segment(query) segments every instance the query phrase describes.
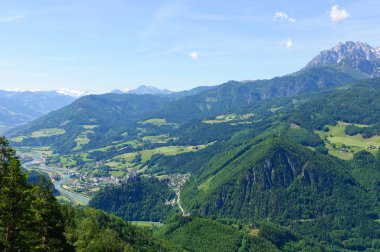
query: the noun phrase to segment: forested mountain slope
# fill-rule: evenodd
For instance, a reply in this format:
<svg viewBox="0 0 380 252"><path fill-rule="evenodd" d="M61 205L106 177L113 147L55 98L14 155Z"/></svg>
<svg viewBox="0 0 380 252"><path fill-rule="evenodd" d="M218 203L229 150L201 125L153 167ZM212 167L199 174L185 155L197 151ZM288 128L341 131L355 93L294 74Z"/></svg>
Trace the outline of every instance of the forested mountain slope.
<svg viewBox="0 0 380 252"><path fill-rule="evenodd" d="M290 97L302 93L314 91L327 87L331 87L346 83L365 76L355 71L342 68L328 67L317 67L313 68L308 68L292 74L267 80L260 80L249 82L241 82L231 81L221 85L214 89L192 96L185 97L175 102L169 103L160 110L151 115L160 118L165 118L169 121L178 122L183 122L195 119L200 119L209 116L215 116L221 114L232 113L238 110L251 107L261 101L275 98Z"/></svg>
<svg viewBox="0 0 380 252"><path fill-rule="evenodd" d="M25 91L23 92L7 91L0 90L0 134L9 129L29 122L50 112L65 106L76 100L74 97L63 95L53 91L43 91L35 92Z"/></svg>
<svg viewBox="0 0 380 252"><path fill-rule="evenodd" d="M348 123L372 125L379 123L380 113L380 78L376 78L372 79L368 79L341 86L342 87L322 91L318 93L311 94L302 98L304 102L298 103L294 116L294 120L304 127L312 129L320 129L327 124L334 125L338 121L343 121Z"/></svg>
<svg viewBox="0 0 380 252"><path fill-rule="evenodd" d="M321 155L299 145L292 143L287 139L270 138L256 145L239 147L235 150L228 151L211 160L202 170L195 174L183 190L181 195L186 209L192 212L207 216L235 218L250 221L264 219L285 225L289 225L303 234L323 240L333 234L334 230L366 230L373 234L351 232L350 237L359 240L365 238L374 239L379 236L380 225L375 222L377 216L377 203L371 200L370 194L354 178L346 169L344 163L331 157Z"/></svg>
<svg viewBox="0 0 380 252"><path fill-rule="evenodd" d="M278 247L265 238L257 235L250 234L241 228L240 230L231 226L209 219L197 217L191 217L173 216L164 227L158 230L160 237L167 239L174 244L179 244L184 248L190 251L263 251L272 252L279 251ZM263 234L265 236L264 231Z"/></svg>
<svg viewBox="0 0 380 252"><path fill-rule="evenodd" d="M115 139L126 131L127 125L131 124L143 118L145 114L158 108L168 101L167 99L159 96L149 95L119 94L106 94L104 95L91 95L80 98L70 105L59 110L52 112L45 116L36 120L31 123L19 128L11 133L11 135L20 135L22 140L23 145L37 146L42 145L53 145L56 152L70 152L76 145L75 139L84 134L88 142L84 147L91 147L106 144ZM33 132L39 131L46 129L50 129L46 134L39 138L33 137Z"/></svg>
<svg viewBox="0 0 380 252"><path fill-rule="evenodd" d="M144 178L136 177L131 179L126 183L118 187L108 188L96 193L89 203L89 206L109 212L114 214L129 221L137 220L138 221L163 221L172 213L177 210L173 207L176 195L173 190L168 187L168 181L164 180L160 181L155 178Z"/></svg>

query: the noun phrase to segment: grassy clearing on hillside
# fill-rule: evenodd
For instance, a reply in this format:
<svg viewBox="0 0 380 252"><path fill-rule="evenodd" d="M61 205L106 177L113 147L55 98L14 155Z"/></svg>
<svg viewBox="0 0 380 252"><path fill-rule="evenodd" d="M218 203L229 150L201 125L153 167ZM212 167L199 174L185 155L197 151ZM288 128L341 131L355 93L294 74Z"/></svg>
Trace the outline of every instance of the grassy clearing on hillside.
<svg viewBox="0 0 380 252"><path fill-rule="evenodd" d="M207 191L209 190L211 182L213 178L213 176L210 177L204 182L198 186L198 190L202 190L206 192Z"/></svg>
<svg viewBox="0 0 380 252"><path fill-rule="evenodd" d="M11 138L10 137L10 141L18 143L20 143L26 138L28 137L25 136L19 136Z"/></svg>
<svg viewBox="0 0 380 252"><path fill-rule="evenodd" d="M129 146L133 146L131 147L136 148L142 146L142 142L141 144L138 140L134 139L135 140L124 141L126 142L120 142L117 144L116 144L117 142L113 142L113 144L102 148L99 148L93 149L89 151L90 153L96 151L107 151L114 147L115 148L118 150L122 150L124 147Z"/></svg>
<svg viewBox="0 0 380 252"><path fill-rule="evenodd" d="M232 121L237 119L237 115L235 114L230 114L226 115L220 115L215 117L215 119L211 120L206 120L202 121L203 123L210 124L223 123Z"/></svg>
<svg viewBox="0 0 380 252"><path fill-rule="evenodd" d="M140 169L145 162L151 159L154 154L160 154L168 156L180 154L190 152L195 152L201 150L205 148L210 145L214 143L210 143L206 145L190 146L167 146L135 152L127 153L119 155L113 158L106 161L107 165L113 168L135 168ZM141 155L141 160L139 164L134 163L135 159L138 155Z"/></svg>
<svg viewBox="0 0 380 252"><path fill-rule="evenodd" d="M35 158L40 158L41 156L45 157L49 157L54 155L52 150L51 150L49 146L44 146L42 147L19 147L15 148L18 154L29 155L33 156Z"/></svg>
<svg viewBox="0 0 380 252"><path fill-rule="evenodd" d="M65 134L67 132L63 129L57 128L48 128L46 129L40 129L42 130L35 131L28 135L22 135L11 138L10 137L10 141L14 142L19 143L23 142L24 139L29 138L35 138L50 137L52 136Z"/></svg>
<svg viewBox="0 0 380 252"><path fill-rule="evenodd" d="M380 136L376 136L369 138L365 138L360 134L354 136L350 136L345 134L345 129L348 124L343 122L338 122L336 126L327 126L329 130L328 132L320 131L315 131L325 142L325 146L329 149L329 153L339 158L347 160L352 159L353 155L358 152L362 150L367 150L368 147L372 145L377 147L380 146ZM368 125L354 125L361 127L368 127ZM376 152L373 150L369 150L371 152Z"/></svg>
<svg viewBox="0 0 380 252"><path fill-rule="evenodd" d="M242 120L246 120L251 118L255 116L256 115L252 113L248 113L246 114L241 115L233 114L221 115L217 116L213 119L209 120L206 120L202 121L203 123L210 124L224 123L229 122Z"/></svg>
<svg viewBox="0 0 380 252"><path fill-rule="evenodd" d="M157 126L171 126L175 128L179 127L178 126L178 124L174 123L169 123L165 120L167 119L161 118L151 118L153 119L149 119L141 122L143 124L151 124Z"/></svg>
<svg viewBox="0 0 380 252"><path fill-rule="evenodd" d="M208 145L200 145L196 146L171 146L159 147L154 149L148 150L144 150L140 152L141 154L141 158L143 163L150 159L153 155L158 154L162 154L168 156L180 154L188 152L195 152L205 148Z"/></svg>
<svg viewBox="0 0 380 252"><path fill-rule="evenodd" d="M80 155L83 161L88 162L92 161L89 159L89 153L81 153Z"/></svg>
<svg viewBox="0 0 380 252"><path fill-rule="evenodd" d="M174 139L172 138L170 138L168 134L160 134L162 135L150 136L145 136L141 139L146 142L157 143L167 143L170 139Z"/></svg>
<svg viewBox="0 0 380 252"><path fill-rule="evenodd" d="M48 129L43 129L36 131L32 132L30 136L31 137L33 138L48 137L52 136L65 134L67 132L63 129L57 128L46 128Z"/></svg>
<svg viewBox="0 0 380 252"><path fill-rule="evenodd" d="M297 129L301 127L299 125L295 123L291 123L290 126L291 129Z"/></svg>
<svg viewBox="0 0 380 252"><path fill-rule="evenodd" d="M163 224L159 222L143 221L131 221L131 223L139 227L150 227L148 228L155 227L159 227L163 226Z"/></svg>
<svg viewBox="0 0 380 252"><path fill-rule="evenodd" d="M273 113L274 113L279 110L283 108L283 106L279 106L281 107L273 107L268 110Z"/></svg>
<svg viewBox="0 0 380 252"><path fill-rule="evenodd" d="M88 135L80 135L74 140L76 143L76 147L73 148L73 151L77 151L82 149L84 145L88 144L90 141L90 139L86 136Z"/></svg>
<svg viewBox="0 0 380 252"><path fill-rule="evenodd" d="M134 159L133 158L138 154L134 152L132 153L127 153L116 156L114 159L123 159L128 162L130 162Z"/></svg>
<svg viewBox="0 0 380 252"><path fill-rule="evenodd" d="M116 177L122 177L125 173L122 171L112 171L108 172L113 176Z"/></svg>
<svg viewBox="0 0 380 252"><path fill-rule="evenodd" d="M60 156L60 164L66 167L71 167L76 165L76 161L71 158L72 157L66 156Z"/></svg>
<svg viewBox="0 0 380 252"><path fill-rule="evenodd" d="M83 125L81 126L85 129L90 129L90 130L95 128L99 126L100 125Z"/></svg>

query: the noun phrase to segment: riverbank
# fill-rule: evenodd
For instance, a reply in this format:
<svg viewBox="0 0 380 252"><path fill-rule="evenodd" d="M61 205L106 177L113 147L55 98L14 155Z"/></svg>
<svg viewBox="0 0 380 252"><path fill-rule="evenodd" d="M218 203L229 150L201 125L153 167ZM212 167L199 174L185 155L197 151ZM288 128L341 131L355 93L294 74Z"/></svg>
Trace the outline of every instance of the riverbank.
<svg viewBox="0 0 380 252"><path fill-rule="evenodd" d="M68 180L70 177L67 170L60 168L55 168L49 167L45 165L41 156L33 155L34 159L31 161L22 164L22 166L28 170L39 170L48 173L51 179L54 175L58 173L61 178L62 179L53 181L53 184L56 190L60 192L61 195L65 197L71 202L74 204L85 205L87 205L90 199L90 198L77 193L72 192L67 190L62 187Z"/></svg>

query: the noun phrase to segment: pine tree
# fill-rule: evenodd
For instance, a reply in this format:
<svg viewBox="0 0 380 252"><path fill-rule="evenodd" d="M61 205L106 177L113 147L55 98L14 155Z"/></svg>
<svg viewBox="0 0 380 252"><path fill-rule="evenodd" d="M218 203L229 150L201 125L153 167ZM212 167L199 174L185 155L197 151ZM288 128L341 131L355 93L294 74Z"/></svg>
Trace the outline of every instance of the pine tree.
<svg viewBox="0 0 380 252"><path fill-rule="evenodd" d="M64 236L64 221L58 204L51 191L51 182L42 176L39 184L35 186L27 185L27 176L22 172L20 163L15 152L9 145L5 138L0 138L0 249L6 251L28 251L32 250L45 251L59 251L67 248Z"/></svg>
<svg viewBox="0 0 380 252"><path fill-rule="evenodd" d="M52 193L52 189L51 181L47 180L45 176L40 176L40 182L33 188L32 193L31 210L33 214L33 217L31 222L34 228L33 231L33 249L47 251L58 251L63 250L66 244L64 233L64 220L58 203Z"/></svg>
<svg viewBox="0 0 380 252"><path fill-rule="evenodd" d="M26 249L28 245L28 241L26 227L30 211L29 210L30 188L27 184L26 180L26 176L21 173L20 163L16 156L14 151L9 147L8 143L4 138L0 138L0 228L0 233L1 241L4 247L4 251L13 251Z"/></svg>

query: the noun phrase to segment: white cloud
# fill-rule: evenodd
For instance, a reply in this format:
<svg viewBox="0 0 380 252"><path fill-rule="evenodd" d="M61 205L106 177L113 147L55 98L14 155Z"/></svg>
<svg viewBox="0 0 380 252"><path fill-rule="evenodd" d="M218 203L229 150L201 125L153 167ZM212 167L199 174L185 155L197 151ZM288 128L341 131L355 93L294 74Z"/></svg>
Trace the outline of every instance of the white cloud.
<svg viewBox="0 0 380 252"><path fill-rule="evenodd" d="M296 19L289 17L289 15L287 13L279 11L280 12L276 12L274 16L274 20L279 19L284 19L289 21L290 22L294 22L292 23L296 22Z"/></svg>
<svg viewBox="0 0 380 252"><path fill-rule="evenodd" d="M332 22L337 22L348 18L351 15L344 9L340 9L338 5L333 5L331 9L329 14Z"/></svg>
<svg viewBox="0 0 380 252"><path fill-rule="evenodd" d="M198 52L194 51L194 52L189 53L189 57L194 60L198 59L199 55Z"/></svg>
<svg viewBox="0 0 380 252"><path fill-rule="evenodd" d="M285 41L283 41L279 44L281 44L281 46L288 48L292 48L294 46L293 42L290 38Z"/></svg>
<svg viewBox="0 0 380 252"><path fill-rule="evenodd" d="M0 17L0 23L8 23L17 21L25 18L25 16L19 15L17 16L6 16Z"/></svg>

